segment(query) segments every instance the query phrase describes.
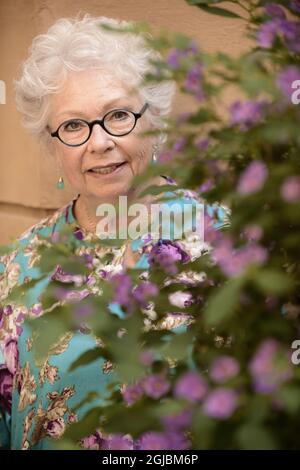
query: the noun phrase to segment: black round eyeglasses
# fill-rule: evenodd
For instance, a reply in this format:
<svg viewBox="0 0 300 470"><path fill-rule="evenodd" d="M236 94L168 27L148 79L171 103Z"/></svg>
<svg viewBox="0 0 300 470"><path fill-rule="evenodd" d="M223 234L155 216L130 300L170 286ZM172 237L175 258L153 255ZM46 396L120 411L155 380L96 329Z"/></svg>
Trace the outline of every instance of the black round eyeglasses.
<svg viewBox="0 0 300 470"><path fill-rule="evenodd" d="M66 121L59 125L59 126L55 132L50 132L51 137L57 137L60 141L66 145L74 147L82 145L89 139L95 124L99 124L107 133L113 136L124 136L130 133L135 128L137 121L144 113L149 106L146 102L138 114L126 109L115 109L110 111L104 115L103 119L96 120L89 122L82 119L71 119Z"/></svg>

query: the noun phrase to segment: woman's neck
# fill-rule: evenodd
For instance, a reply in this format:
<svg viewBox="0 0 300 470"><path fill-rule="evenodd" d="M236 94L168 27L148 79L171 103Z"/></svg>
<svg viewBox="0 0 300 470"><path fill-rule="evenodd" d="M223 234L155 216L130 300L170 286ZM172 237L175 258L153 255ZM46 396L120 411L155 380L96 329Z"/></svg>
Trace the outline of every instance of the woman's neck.
<svg viewBox="0 0 300 470"><path fill-rule="evenodd" d="M110 204L115 207L115 213L117 216L115 221L113 221L113 226L118 234L125 229L127 234L127 225L130 220L128 214L118 213L119 203L119 196L100 201L99 199L92 199L82 194L80 194L75 203L74 212L75 217L79 225L88 232L96 233L97 226L103 217L104 217L107 222L107 216L98 216L96 214L97 209L101 203ZM165 178L158 176L153 178L149 184L149 181L127 195L127 212L131 204L138 202L146 205L149 209L150 204L154 202L155 196L147 195L141 198L139 196L146 187L152 185L162 185L166 183Z"/></svg>

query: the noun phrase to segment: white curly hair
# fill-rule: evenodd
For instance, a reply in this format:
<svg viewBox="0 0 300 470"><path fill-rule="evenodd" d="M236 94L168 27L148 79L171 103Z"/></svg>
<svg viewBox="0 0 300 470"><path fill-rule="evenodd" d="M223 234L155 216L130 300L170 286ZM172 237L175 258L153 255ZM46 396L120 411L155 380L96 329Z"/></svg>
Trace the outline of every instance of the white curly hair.
<svg viewBox="0 0 300 470"><path fill-rule="evenodd" d="M176 84L172 79L140 85L147 72L154 72L150 59L159 60L163 58L159 52L149 47L141 34L135 34L131 32L119 33L101 28L100 24L106 24L113 27L122 28L134 25L134 23L112 18L102 17L94 17L89 14L79 14L75 17L71 18L61 18L54 23L45 34L41 34L35 37L29 49L29 56L20 66L19 75L14 81L16 106L22 117L22 125L48 150L51 138L47 129L50 112L50 102L51 94L57 93L62 89L70 71L83 71L91 67L102 68L113 74L130 87L136 87L141 100L149 103L148 119L150 124L156 129L160 130L156 141L159 150L167 140L167 135L163 131L166 127L165 118L170 114L173 98L176 91Z"/></svg>

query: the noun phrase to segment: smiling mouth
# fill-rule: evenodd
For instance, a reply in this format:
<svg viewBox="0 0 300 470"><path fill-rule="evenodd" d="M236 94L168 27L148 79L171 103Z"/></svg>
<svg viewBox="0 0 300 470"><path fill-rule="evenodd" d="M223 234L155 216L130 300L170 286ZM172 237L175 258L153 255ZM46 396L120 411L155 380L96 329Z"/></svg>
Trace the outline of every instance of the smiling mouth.
<svg viewBox="0 0 300 470"><path fill-rule="evenodd" d="M88 170L88 173L95 174L102 174L100 175L110 174L114 172L118 169L126 164L128 162L123 162L118 164L117 164L105 167L106 168L96 168Z"/></svg>

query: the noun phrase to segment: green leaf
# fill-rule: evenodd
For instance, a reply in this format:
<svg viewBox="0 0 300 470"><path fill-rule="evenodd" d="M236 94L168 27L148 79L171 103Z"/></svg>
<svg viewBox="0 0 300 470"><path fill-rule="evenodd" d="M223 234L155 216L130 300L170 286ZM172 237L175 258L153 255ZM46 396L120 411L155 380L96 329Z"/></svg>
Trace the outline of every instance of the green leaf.
<svg viewBox="0 0 300 470"><path fill-rule="evenodd" d="M96 347L92 349L85 352L81 355L80 355L78 359L73 362L72 363L69 368L69 372L71 372L78 368L78 367L86 365L102 357L107 357L107 353L106 355L104 348Z"/></svg>
<svg viewBox="0 0 300 470"><path fill-rule="evenodd" d="M230 280L217 291L217 293L211 296L207 304L207 307L204 311L203 317L205 322L207 326L211 326L220 323L225 320L229 319L234 313L235 306L238 302L238 295L245 281L243 277L239 277Z"/></svg>
<svg viewBox="0 0 300 470"><path fill-rule="evenodd" d="M205 12L220 16L225 17L232 18L236 18L243 19L241 16L236 13L233 12L220 7L216 7L200 5L195 5L197 6Z"/></svg>
<svg viewBox="0 0 300 470"><path fill-rule="evenodd" d="M276 444L272 435L269 431L262 427L250 424L250 425L246 424L239 429L237 434L237 438L240 445L243 450L273 450L277 448Z"/></svg>
<svg viewBox="0 0 300 470"><path fill-rule="evenodd" d="M285 293L291 289L293 285L291 279L289 279L287 275L281 272L269 269L265 269L261 270L257 270L257 271L254 277L254 281L263 292L275 294L281 294Z"/></svg>
<svg viewBox="0 0 300 470"><path fill-rule="evenodd" d="M66 430L64 434L64 439L73 441L77 442L82 438L87 436L90 434L94 433L99 425L100 416L103 414L103 410L99 407L95 407L88 411L81 420L77 423L71 424Z"/></svg>

